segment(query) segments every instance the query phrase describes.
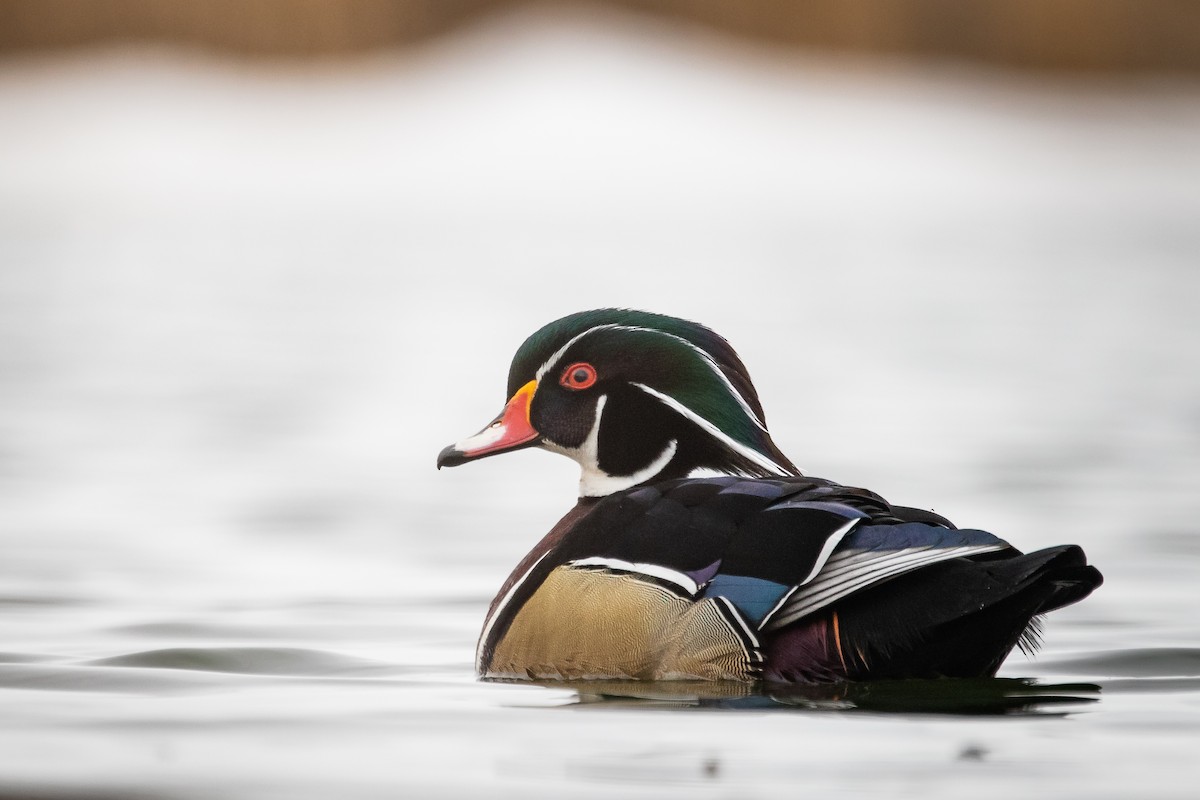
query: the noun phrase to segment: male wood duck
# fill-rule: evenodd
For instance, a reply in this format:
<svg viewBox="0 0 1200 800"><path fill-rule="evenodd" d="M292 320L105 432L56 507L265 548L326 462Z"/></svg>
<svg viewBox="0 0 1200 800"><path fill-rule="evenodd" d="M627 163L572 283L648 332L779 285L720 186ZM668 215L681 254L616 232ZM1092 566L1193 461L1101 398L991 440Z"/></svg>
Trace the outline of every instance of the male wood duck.
<svg viewBox="0 0 1200 800"><path fill-rule="evenodd" d="M483 676L530 679L695 679L823 683L896 678L991 677L1014 646L1036 647L1038 616L1082 599L1103 581L1078 546L1066 545L1024 554L991 533L958 528L933 512L890 504L873 492L803 475L772 441L749 373L728 342L703 325L663 315L620 309L577 312L542 327L519 347L509 371L506 406L485 429L441 451L438 468L533 446L570 456L582 469L579 501L516 567L490 605L477 648L477 669Z"/></svg>

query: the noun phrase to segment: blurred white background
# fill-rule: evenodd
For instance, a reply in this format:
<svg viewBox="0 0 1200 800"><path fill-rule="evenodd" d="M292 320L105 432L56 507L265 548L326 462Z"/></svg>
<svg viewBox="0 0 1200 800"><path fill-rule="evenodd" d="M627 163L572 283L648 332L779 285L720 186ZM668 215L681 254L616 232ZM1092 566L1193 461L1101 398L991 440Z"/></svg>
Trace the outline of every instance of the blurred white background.
<svg viewBox="0 0 1200 800"><path fill-rule="evenodd" d="M1197 474L1196 257L1200 250L1200 90L1172 80L1015 77L978 68L839 61L758 51L618 16L513 15L410 52L313 67L228 62L155 48L9 60L0 74L0 198L5 476L33 525L94 538L97 521L175 546L189 529L240 527L299 534L410 528L412 510L510 496L570 498L571 464L531 452L439 477L429 468L439 447L482 425L501 404L508 359L524 336L554 317L589 306L626 305L696 318L728 336L752 368L778 441L804 468L931 505L965 487L1011 493L998 504L1042 502L1046 488L1092 491L1106 464L1139 462L1140 491L1175 490Z"/></svg>

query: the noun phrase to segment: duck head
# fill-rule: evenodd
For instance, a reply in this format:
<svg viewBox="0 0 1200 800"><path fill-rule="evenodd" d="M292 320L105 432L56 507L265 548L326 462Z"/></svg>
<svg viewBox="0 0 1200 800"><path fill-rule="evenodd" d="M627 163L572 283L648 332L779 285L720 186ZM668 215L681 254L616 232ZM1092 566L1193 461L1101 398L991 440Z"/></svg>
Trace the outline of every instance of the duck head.
<svg viewBox="0 0 1200 800"><path fill-rule="evenodd" d="M445 448L438 456L437 466L455 466L491 455L536 446L571 457L581 466L580 495L602 496L649 481L683 477L699 469L751 476L796 475L798 470L771 441L757 394L739 357L723 338L702 325L668 316L622 309L605 309L575 313L544 326L520 345L509 370L506 407L484 430Z"/></svg>

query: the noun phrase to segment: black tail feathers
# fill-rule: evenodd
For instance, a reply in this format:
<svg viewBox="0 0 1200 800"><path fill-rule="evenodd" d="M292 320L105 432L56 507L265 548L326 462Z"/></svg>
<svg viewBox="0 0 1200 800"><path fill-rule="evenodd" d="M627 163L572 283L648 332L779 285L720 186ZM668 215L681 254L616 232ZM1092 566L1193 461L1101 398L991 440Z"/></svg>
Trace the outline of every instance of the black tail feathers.
<svg viewBox="0 0 1200 800"><path fill-rule="evenodd" d="M1038 613L1046 613L1082 600L1103 583L1103 575L1094 567L1087 564L1086 557L1082 549L1074 544L1036 552L1022 558L1032 558L1048 554L1050 559L1044 561L1038 572L1038 582L1051 588L1051 592Z"/></svg>
<svg viewBox="0 0 1200 800"><path fill-rule="evenodd" d="M847 677L853 680L922 677L977 677L994 675L1005 658L1018 643L1028 653L1037 648L1039 616L1083 599L1103 582L1100 572L1087 564L1082 549L1071 544L1027 554L1013 554L1012 550L975 559L955 559L920 569L848 599L839 606L842 651L849 654Z"/></svg>

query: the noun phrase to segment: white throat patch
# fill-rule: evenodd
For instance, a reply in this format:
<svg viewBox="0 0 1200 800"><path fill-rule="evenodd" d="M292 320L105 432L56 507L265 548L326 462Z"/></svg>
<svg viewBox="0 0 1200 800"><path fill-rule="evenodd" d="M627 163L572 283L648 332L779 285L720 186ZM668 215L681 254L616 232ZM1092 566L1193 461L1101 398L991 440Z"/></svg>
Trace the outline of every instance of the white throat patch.
<svg viewBox="0 0 1200 800"><path fill-rule="evenodd" d="M579 493L580 497L600 497L635 486L651 478L662 471L674 457L678 446L677 440L671 439L660 454L647 466L630 475L611 475L603 471L598 465L598 438L602 415L608 396L604 394L597 399L593 424L586 439L580 446L573 448L564 447L548 442L543 443L544 448L570 457L581 466Z"/></svg>

